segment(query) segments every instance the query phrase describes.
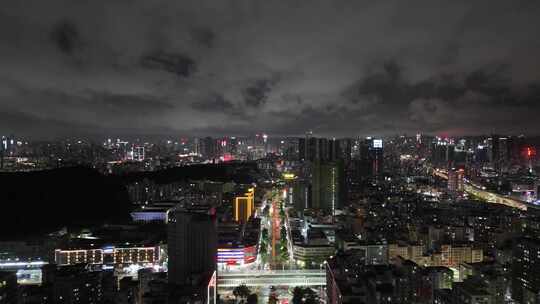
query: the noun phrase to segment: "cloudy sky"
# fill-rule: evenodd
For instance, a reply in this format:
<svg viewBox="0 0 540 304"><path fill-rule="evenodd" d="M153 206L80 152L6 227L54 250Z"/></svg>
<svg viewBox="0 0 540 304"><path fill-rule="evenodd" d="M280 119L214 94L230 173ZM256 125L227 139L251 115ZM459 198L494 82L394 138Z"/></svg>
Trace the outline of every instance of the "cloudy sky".
<svg viewBox="0 0 540 304"><path fill-rule="evenodd" d="M0 8L0 132L37 137L53 137L87 135L157 135L252 134L256 132L293 136L312 129L316 134L338 136L427 132L434 134L518 133L540 134L540 0L373 1L351 0L336 1L182 0L106 0L82 1L64 0L5 0Z"/></svg>

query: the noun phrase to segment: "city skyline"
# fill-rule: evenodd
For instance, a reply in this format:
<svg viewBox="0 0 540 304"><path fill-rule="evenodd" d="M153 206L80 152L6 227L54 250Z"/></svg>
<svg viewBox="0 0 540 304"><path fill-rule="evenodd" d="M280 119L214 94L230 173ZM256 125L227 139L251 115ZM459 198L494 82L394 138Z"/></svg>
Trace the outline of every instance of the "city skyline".
<svg viewBox="0 0 540 304"><path fill-rule="evenodd" d="M540 304L540 59L540 0L419 1L327 0L107 0L5 0L0 9L0 304L464 304Z"/></svg>
<svg viewBox="0 0 540 304"><path fill-rule="evenodd" d="M536 117L540 111L540 77L536 55L540 49L538 15L540 4L530 1L511 3L500 1L454 2L424 1L415 7L396 2L304 3L250 1L210 2L136 2L129 6L124 2L90 3L78 6L61 1L19 3L9 0L0 10L2 35L0 42L0 116L0 129L3 133L44 138L79 136L105 136L110 133L135 136L189 134L198 136L231 134L242 135L258 132L281 135L299 135L310 129L323 136L382 135L423 132L436 135L509 134L538 135Z"/></svg>

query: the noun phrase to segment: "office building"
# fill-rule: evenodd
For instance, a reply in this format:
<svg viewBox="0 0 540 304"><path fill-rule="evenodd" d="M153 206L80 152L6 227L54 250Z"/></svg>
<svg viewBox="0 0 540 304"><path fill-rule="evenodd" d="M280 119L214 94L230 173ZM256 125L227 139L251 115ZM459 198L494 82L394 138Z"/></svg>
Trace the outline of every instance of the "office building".
<svg viewBox="0 0 540 304"><path fill-rule="evenodd" d="M336 250L334 246L330 245L316 244L308 244L298 243L293 245L293 254L294 260L298 261L306 265L310 265L313 263L318 264L322 263L331 256L335 254Z"/></svg>
<svg viewBox="0 0 540 304"><path fill-rule="evenodd" d="M114 267L124 267L128 265L152 266L159 261L159 247L146 246L128 246L118 247L111 245L106 245L106 246L95 248L83 246L79 247L58 249L55 250L55 263L61 266L68 265L74 265L82 263L93 265L100 265Z"/></svg>
<svg viewBox="0 0 540 304"><path fill-rule="evenodd" d="M469 245L465 244L455 244L453 245L441 245L441 259L442 266L451 267L456 267L462 263L477 263L483 261L483 250L473 248Z"/></svg>
<svg viewBox="0 0 540 304"><path fill-rule="evenodd" d="M133 147L133 160L136 161L144 161L145 159L145 147L143 146L137 146Z"/></svg>
<svg viewBox="0 0 540 304"><path fill-rule="evenodd" d="M513 250L513 254L512 271L511 275L512 279L511 285L512 291L512 298L519 303L540 303L540 241L536 239L526 238L521 238L515 243Z"/></svg>
<svg viewBox="0 0 540 304"><path fill-rule="evenodd" d="M490 160L495 170L497 170L499 166L500 155L499 136L497 135L492 135L490 139L487 140L490 142Z"/></svg>
<svg viewBox="0 0 540 304"><path fill-rule="evenodd" d="M448 191L452 193L462 193L464 190L464 170L462 169L449 169L448 172Z"/></svg>
<svg viewBox="0 0 540 304"><path fill-rule="evenodd" d="M372 173L374 176L378 176L382 174L383 172L383 140L381 139L372 139L370 144L369 147L369 158L371 162L372 168Z"/></svg>
<svg viewBox="0 0 540 304"><path fill-rule="evenodd" d="M254 189L250 188L245 194L245 196L236 197L234 200L233 210L235 221L240 222L246 222L250 219L253 214L255 210L254 201Z"/></svg>
<svg viewBox="0 0 540 304"><path fill-rule="evenodd" d="M454 283L452 290L452 304L486 304L493 304L493 296L482 287L474 284L460 283Z"/></svg>
<svg viewBox="0 0 540 304"><path fill-rule="evenodd" d="M345 181L343 163L341 162L322 162L318 161L313 164L312 177L312 208L324 210L332 212L332 214L344 204L345 192Z"/></svg>
<svg viewBox="0 0 540 304"><path fill-rule="evenodd" d="M17 277L15 272L4 271L0 271L0 304L9 304L16 303L17 299Z"/></svg>
<svg viewBox="0 0 540 304"><path fill-rule="evenodd" d="M52 290L53 303L72 304L96 304L101 303L103 297L102 288L102 271L91 271L85 264L74 265L57 267L54 265L44 268L44 285L49 286Z"/></svg>
<svg viewBox="0 0 540 304"><path fill-rule="evenodd" d="M295 210L300 211L310 208L311 204L311 185L305 180L297 179L290 182L289 192L292 197L292 204Z"/></svg>
<svg viewBox="0 0 540 304"><path fill-rule="evenodd" d="M250 197L246 196L244 197L236 197L234 201L234 215L235 221L240 222L247 222L252 215L253 215L254 209L254 204L253 197Z"/></svg>
<svg viewBox="0 0 540 304"><path fill-rule="evenodd" d="M216 268L217 240L216 220L213 209L205 210L192 210L180 208L169 211L168 232L168 250L169 262L168 267L169 283L179 285L190 285L198 276L211 274Z"/></svg>
<svg viewBox="0 0 540 304"><path fill-rule="evenodd" d="M374 177L382 175L384 162L383 161L383 143L382 139L374 139L368 136L366 139L358 142L358 155L353 163L353 170L354 172L353 177L358 180L370 177Z"/></svg>
<svg viewBox="0 0 540 304"><path fill-rule="evenodd" d="M200 148L201 156L205 159L212 159L216 158L217 152L216 154L217 149L216 140L211 137L204 137L200 142Z"/></svg>

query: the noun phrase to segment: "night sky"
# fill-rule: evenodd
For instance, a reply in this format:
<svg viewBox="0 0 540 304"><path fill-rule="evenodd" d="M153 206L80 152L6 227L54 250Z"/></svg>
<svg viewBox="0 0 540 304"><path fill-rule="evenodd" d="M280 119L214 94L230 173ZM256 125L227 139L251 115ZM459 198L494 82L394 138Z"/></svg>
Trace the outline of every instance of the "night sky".
<svg viewBox="0 0 540 304"><path fill-rule="evenodd" d="M274 135L299 135L310 129L319 135L341 136L424 132L445 135L492 133L540 134L540 0L442 1L340 1L256 0L138 1L116 0L99 1L3 0L0 9L0 133L41 138L52 138L66 136L153 135L243 135L264 132Z"/></svg>

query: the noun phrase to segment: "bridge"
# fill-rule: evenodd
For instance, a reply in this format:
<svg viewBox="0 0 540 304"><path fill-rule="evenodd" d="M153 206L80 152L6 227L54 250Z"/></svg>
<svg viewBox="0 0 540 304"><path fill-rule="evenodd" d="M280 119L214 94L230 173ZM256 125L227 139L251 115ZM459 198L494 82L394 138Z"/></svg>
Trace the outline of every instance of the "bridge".
<svg viewBox="0 0 540 304"><path fill-rule="evenodd" d="M218 273L218 288L233 288L239 285L244 284L249 287L287 286L295 287L296 286L311 286L313 287L326 286L326 274L324 270L260 270L262 271L252 270L254 271L230 272Z"/></svg>
<svg viewBox="0 0 540 304"><path fill-rule="evenodd" d="M464 186L465 192L480 198L487 202L492 203L504 205L524 211L526 211L528 207L537 207L533 205L513 198L487 191L472 183L467 181ZM448 175L445 171L437 170L433 170L433 174L443 179L448 180Z"/></svg>

